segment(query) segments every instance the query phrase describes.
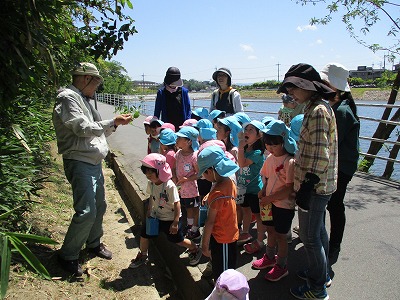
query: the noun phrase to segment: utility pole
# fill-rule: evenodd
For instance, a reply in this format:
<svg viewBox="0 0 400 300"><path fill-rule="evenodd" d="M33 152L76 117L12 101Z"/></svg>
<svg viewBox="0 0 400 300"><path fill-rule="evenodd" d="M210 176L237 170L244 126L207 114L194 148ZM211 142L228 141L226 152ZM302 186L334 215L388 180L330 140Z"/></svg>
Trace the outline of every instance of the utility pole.
<svg viewBox="0 0 400 300"><path fill-rule="evenodd" d="M279 83L280 79L280 70L279 66L280 68L280 64L279 61L277 65L278 67L278 80L277 80Z"/></svg>
<svg viewBox="0 0 400 300"><path fill-rule="evenodd" d="M144 73L140 76L142 76L142 94L144 97L144 80L145 74Z"/></svg>

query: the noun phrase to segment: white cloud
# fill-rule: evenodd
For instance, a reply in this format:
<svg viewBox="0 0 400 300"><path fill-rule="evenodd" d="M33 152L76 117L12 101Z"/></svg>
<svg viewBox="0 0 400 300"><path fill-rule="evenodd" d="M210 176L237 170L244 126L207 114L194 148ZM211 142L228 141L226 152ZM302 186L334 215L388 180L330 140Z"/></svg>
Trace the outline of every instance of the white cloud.
<svg viewBox="0 0 400 300"><path fill-rule="evenodd" d="M321 39L320 39L316 40L316 41L309 44L311 47L316 45L320 45L324 43L323 42Z"/></svg>
<svg viewBox="0 0 400 300"><path fill-rule="evenodd" d="M317 26L315 25L304 25L302 26L298 26L296 29L297 31L302 32L307 30L311 30L313 31L317 30Z"/></svg>
<svg viewBox="0 0 400 300"><path fill-rule="evenodd" d="M251 55L247 57L249 60L256 60L259 58L257 56Z"/></svg>
<svg viewBox="0 0 400 300"><path fill-rule="evenodd" d="M251 45L241 44L240 45L241 49L246 52L254 52L254 50L252 46Z"/></svg>

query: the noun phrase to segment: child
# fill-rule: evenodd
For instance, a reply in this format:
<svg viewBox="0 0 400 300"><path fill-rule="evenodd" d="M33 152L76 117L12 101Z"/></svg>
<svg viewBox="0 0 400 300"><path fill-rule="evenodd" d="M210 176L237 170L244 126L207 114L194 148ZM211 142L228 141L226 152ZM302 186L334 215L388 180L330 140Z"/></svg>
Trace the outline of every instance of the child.
<svg viewBox="0 0 400 300"><path fill-rule="evenodd" d="M180 128L187 126L194 127L195 127L198 121L195 119L188 119L186 120L185 120L181 126L178 127Z"/></svg>
<svg viewBox="0 0 400 300"><path fill-rule="evenodd" d="M217 120L225 118L226 114L226 112L215 109L216 110L211 111L208 117L208 118L212 123L215 129L217 129Z"/></svg>
<svg viewBox="0 0 400 300"><path fill-rule="evenodd" d="M151 134L151 131L150 124L153 120L157 120L158 118L154 116L150 116L146 117L143 123L144 125L145 131L148 136L148 141L147 154L153 153L152 152L152 145L155 147L154 145L155 143L154 139Z"/></svg>
<svg viewBox="0 0 400 300"><path fill-rule="evenodd" d="M250 289L248 284L247 279L243 274L237 271L232 269L228 269L222 273L215 283L215 287L209 296L204 300L249 300L249 293Z"/></svg>
<svg viewBox="0 0 400 300"><path fill-rule="evenodd" d="M199 195L197 183L197 153L194 151L197 151L199 147L198 140L198 130L189 126L184 126L177 133L176 147L179 149L175 155L176 161L176 184L181 187L179 191L182 207L186 208L187 216L187 232L186 236L191 239L195 239L200 237L199 226L198 228L199 206Z"/></svg>
<svg viewBox="0 0 400 300"><path fill-rule="evenodd" d="M176 150L175 146L177 138L177 136L173 130L168 128L166 128L161 131L159 136L160 146L160 154L161 154L166 157L166 161L169 165L171 169L173 171L173 175L174 177L175 161L176 163L175 154Z"/></svg>
<svg viewBox="0 0 400 300"><path fill-rule="evenodd" d="M150 146L151 153L159 153L160 144L159 141L158 136L159 138L159 133L157 132L161 131L157 128L160 128L164 123L163 121L156 119L158 118L153 118L150 122L149 126L150 128L150 133L152 138Z"/></svg>
<svg viewBox="0 0 400 300"><path fill-rule="evenodd" d="M292 220L295 214L294 185L294 160L293 156L297 148L296 143L289 135L289 130L282 121L274 121L270 126L263 130L264 134L263 139L266 147L270 153L265 161L260 173L266 177L266 183L259 194L261 211L261 216L268 235L266 251L262 258L253 262L252 266L257 269L264 269L268 267L274 267L265 275L265 279L271 281L277 281L288 275L287 263L288 249L287 234L291 227ZM276 248L278 248L278 252L276 256Z"/></svg>
<svg viewBox="0 0 400 300"><path fill-rule="evenodd" d="M202 119L197 122L197 123L195 127L199 130L199 136L198 138L200 145L208 141L217 139L216 138L216 134L217 130L213 128L212 122L206 119ZM207 180L202 177L198 179L197 178L198 189L200 197L200 201L202 201L204 197L205 196L210 192L212 184Z"/></svg>
<svg viewBox="0 0 400 300"><path fill-rule="evenodd" d="M250 243L244 245L243 247L246 253L252 254L260 251L264 244L265 230L260 217L260 211L258 198L258 194L263 185L260 174L260 170L264 162L264 147L261 139L264 126L261 122L254 120L243 125L244 131L243 139L239 141L238 156L238 164L240 169L237 175L237 181L238 185L243 191L244 201L239 205L242 207L243 217L243 229L238 241L238 243L242 244L252 239L252 236L249 234L250 224L252 217L252 213L255 215L257 224L257 239Z"/></svg>
<svg viewBox="0 0 400 300"><path fill-rule="evenodd" d="M297 104L292 97L286 94L285 94L283 95L282 96L282 102L283 104L281 108L279 109L278 114L278 120L280 120L284 122L286 126L290 127L290 122L292 118L291 115L297 105Z"/></svg>
<svg viewBox="0 0 400 300"><path fill-rule="evenodd" d="M175 185L171 179L172 175L171 170L164 156L156 153L152 153L143 158L141 169L149 181L147 187L147 191L150 195L147 213L147 217L156 217L159 221L159 232L163 232L167 235L167 239L172 242L189 249L189 265L197 265L202 255L201 249L194 243L188 239L184 239L183 234L179 225L181 213L178 191ZM148 261L148 257L149 239L156 236L150 236L146 234L146 222L143 222L140 241L140 251L129 266L129 268L136 268L142 265Z"/></svg>
<svg viewBox="0 0 400 300"><path fill-rule="evenodd" d="M225 143L226 147L226 151L230 152L237 160L237 156L239 140L238 136L242 128L234 116L230 116L223 119L217 118L217 138Z"/></svg>
<svg viewBox="0 0 400 300"><path fill-rule="evenodd" d="M202 119L207 119L209 114L208 110L207 109L203 107L199 107L192 111L191 118L192 119L196 119L198 121Z"/></svg>
<svg viewBox="0 0 400 300"><path fill-rule="evenodd" d="M163 123L160 128L159 126L156 130L158 134L160 134L162 130L169 128L170 129L174 132L175 132L175 126L171 123Z"/></svg>
<svg viewBox="0 0 400 300"><path fill-rule="evenodd" d="M214 281L227 269L236 269L237 240L239 235L239 231L237 226L236 205L235 199L236 197L236 188L235 183L228 177L235 173L239 168L233 161L227 158L223 150L217 146L211 146L204 149L199 153L198 158L199 176L203 175L207 180L215 183L213 188L207 197L208 214L204 228L203 237L201 247L204 255L208 257L212 257L212 270Z"/></svg>

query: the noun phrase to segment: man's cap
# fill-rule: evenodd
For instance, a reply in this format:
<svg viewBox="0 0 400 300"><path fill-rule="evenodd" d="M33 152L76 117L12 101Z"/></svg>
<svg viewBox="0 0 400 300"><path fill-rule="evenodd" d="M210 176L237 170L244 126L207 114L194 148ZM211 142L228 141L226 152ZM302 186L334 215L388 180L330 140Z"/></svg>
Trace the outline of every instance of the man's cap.
<svg viewBox="0 0 400 300"><path fill-rule="evenodd" d="M102 76L101 76L97 68L94 64L87 62L81 62L71 71L71 75L80 75L82 76L86 75L90 75L99 78L101 81L102 83L104 80Z"/></svg>

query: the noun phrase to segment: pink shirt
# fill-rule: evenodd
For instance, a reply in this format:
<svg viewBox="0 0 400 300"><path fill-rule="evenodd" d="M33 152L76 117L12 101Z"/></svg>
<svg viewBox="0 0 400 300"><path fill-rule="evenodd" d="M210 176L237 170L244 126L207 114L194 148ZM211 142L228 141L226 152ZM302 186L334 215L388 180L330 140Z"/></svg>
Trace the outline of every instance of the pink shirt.
<svg viewBox="0 0 400 300"><path fill-rule="evenodd" d="M175 168L176 159L175 158L175 151L171 149L169 150L165 153L166 161L169 165L171 169Z"/></svg>
<svg viewBox="0 0 400 300"><path fill-rule="evenodd" d="M175 156L176 161L175 166L176 164L176 174L178 181L184 177L189 177L196 173L195 167L197 164L197 152L190 153L189 155L183 155L181 150L178 150ZM191 198L199 196L198 188L197 184L197 180L193 180L191 181L185 182L181 184L181 188L179 192L181 198Z"/></svg>
<svg viewBox="0 0 400 300"><path fill-rule="evenodd" d="M269 154L265 161L261 170L260 174L268 179L267 184L266 191L266 195L269 195L286 185L294 182L294 158L288 154L276 157L271 154ZM285 199L278 199L271 202L277 207L288 209L295 209L295 202L294 193Z"/></svg>

